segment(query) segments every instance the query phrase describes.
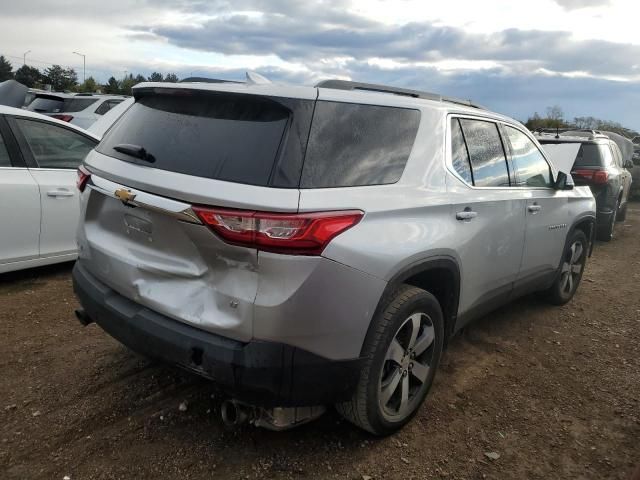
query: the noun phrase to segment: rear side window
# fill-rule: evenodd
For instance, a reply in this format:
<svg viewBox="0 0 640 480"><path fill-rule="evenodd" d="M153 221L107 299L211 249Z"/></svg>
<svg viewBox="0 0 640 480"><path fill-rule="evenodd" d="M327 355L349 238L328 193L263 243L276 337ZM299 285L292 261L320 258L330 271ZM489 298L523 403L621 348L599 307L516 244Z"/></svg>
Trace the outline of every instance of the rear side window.
<svg viewBox="0 0 640 480"><path fill-rule="evenodd" d="M574 164L574 168L578 167L597 166L595 167L610 166L613 162L613 157L610 149L608 145L583 143L579 150Z"/></svg>
<svg viewBox="0 0 640 480"><path fill-rule="evenodd" d="M153 95L140 97L109 131L97 149L101 153L124 160L164 170L190 175L239 183L265 186L269 185L272 171L279 171L276 163L286 130L292 116L291 111L280 102L270 98L251 95L209 93L189 95ZM140 146L156 158L152 165L112 149L119 144L131 144ZM301 146L307 143L298 141L298 156L304 153ZM298 183L300 169L291 176ZM286 137L297 138L294 131ZM301 128L295 129L308 132L308 122L305 130Z"/></svg>
<svg viewBox="0 0 640 480"><path fill-rule="evenodd" d="M64 103L62 98L46 97L37 97L28 105L27 110L42 113L55 113L62 112L62 110Z"/></svg>
<svg viewBox="0 0 640 480"><path fill-rule="evenodd" d="M415 140L420 120L420 111L411 109L333 102L318 101L315 108L301 181L300 188L322 188L390 184L398 181L401 177Z"/></svg>
<svg viewBox="0 0 640 480"><path fill-rule="evenodd" d="M513 165L516 171L518 179L517 186L538 187L550 187L552 184L550 167L537 147L525 134L514 128L505 125L507 137L511 146Z"/></svg>
<svg viewBox="0 0 640 480"><path fill-rule="evenodd" d="M466 119L459 119L467 147L473 173L474 185L478 187L502 187L510 185L505 153L497 126L494 122Z"/></svg>

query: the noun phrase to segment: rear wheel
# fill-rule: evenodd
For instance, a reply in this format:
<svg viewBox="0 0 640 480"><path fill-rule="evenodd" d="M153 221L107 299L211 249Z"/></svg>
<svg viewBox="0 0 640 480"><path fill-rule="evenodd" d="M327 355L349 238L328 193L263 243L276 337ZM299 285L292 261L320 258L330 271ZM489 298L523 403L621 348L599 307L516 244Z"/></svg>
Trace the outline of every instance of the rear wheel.
<svg viewBox="0 0 640 480"><path fill-rule="evenodd" d="M547 292L550 302L557 305L562 305L570 301L577 289L581 279L586 261L588 249L588 241L585 233L580 230L575 230L571 235L567 243L561 262L560 269L560 273L552 286Z"/></svg>
<svg viewBox="0 0 640 480"><path fill-rule="evenodd" d="M444 329L442 310L436 298L431 294L418 288L404 285L396 291L384 311L374 318L363 349L365 360L356 392L351 400L336 406L337 410L347 419L358 426L377 435L388 435L398 430L412 419L423 402L433 381L443 347Z"/></svg>

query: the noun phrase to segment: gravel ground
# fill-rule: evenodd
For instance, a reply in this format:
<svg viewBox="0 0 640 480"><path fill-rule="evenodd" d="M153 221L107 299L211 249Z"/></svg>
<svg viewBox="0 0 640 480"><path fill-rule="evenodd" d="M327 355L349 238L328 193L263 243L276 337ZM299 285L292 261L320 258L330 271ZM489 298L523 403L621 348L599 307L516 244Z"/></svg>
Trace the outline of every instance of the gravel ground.
<svg viewBox="0 0 640 480"><path fill-rule="evenodd" d="M97 479L314 478L585 479L629 479L640 458L640 209L636 202L611 243L597 245L575 299L563 308L548 306L532 295L479 320L453 339L443 358L432 392L414 421L397 435L379 440L342 421L333 410L313 423L288 432L275 433L250 427L230 431L222 427L219 412L220 400L206 381L161 365L151 363L125 349L96 326L81 327L72 314L77 304L72 292L69 264L0 276L0 479ZM186 401L186 412L178 407Z"/></svg>

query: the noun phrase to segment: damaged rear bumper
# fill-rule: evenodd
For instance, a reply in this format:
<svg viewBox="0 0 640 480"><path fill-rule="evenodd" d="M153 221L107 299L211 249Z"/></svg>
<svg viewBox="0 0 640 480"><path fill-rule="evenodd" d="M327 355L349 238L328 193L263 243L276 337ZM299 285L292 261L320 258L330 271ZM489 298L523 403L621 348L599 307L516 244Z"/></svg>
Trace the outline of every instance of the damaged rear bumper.
<svg viewBox="0 0 640 480"><path fill-rule="evenodd" d="M101 282L77 262L73 270L74 290L87 316L113 337L134 351L182 367L214 381L228 394L241 401L254 405L265 406L306 406L328 404L348 400L352 395L359 378L361 360L330 360L293 346L274 342L256 341L244 343L207 332L182 323L153 311L122 296Z"/></svg>

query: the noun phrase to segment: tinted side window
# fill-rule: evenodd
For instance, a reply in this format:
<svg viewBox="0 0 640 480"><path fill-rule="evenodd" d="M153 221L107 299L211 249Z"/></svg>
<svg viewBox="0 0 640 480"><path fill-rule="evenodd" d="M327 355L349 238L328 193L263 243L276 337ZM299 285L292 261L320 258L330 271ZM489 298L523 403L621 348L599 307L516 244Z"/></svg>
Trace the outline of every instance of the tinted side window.
<svg viewBox="0 0 640 480"><path fill-rule="evenodd" d="M318 188L388 184L397 182L400 178L412 149L420 121L420 112L412 109L318 101L314 113L301 182L301 188Z"/></svg>
<svg viewBox="0 0 640 480"><path fill-rule="evenodd" d="M108 112L111 108L111 103L107 101L106 101L101 104L95 109L95 113L99 115L102 115Z"/></svg>
<svg viewBox="0 0 640 480"><path fill-rule="evenodd" d="M469 184L473 184L473 180L471 170L468 153L463 134L459 122L458 118L453 118L451 125L452 166L460 176Z"/></svg>
<svg viewBox="0 0 640 480"><path fill-rule="evenodd" d="M34 158L40 168L65 168L74 169L78 167L88 153L95 145L94 141L67 129L47 123L22 119L14 119L23 135Z"/></svg>
<svg viewBox="0 0 640 480"><path fill-rule="evenodd" d="M475 186L482 187L494 187L509 186L509 175L504 150L497 125L493 122L465 119L459 119L466 142L470 158Z"/></svg>
<svg viewBox="0 0 640 480"><path fill-rule="evenodd" d="M0 167L10 167L12 166L6 145L4 142L2 135L0 135Z"/></svg>
<svg viewBox="0 0 640 480"><path fill-rule="evenodd" d="M534 143L524 134L518 130L508 126L504 127L512 149L512 158L513 164L518 176L518 186L542 187L549 187L552 185L551 172L548 164Z"/></svg>

